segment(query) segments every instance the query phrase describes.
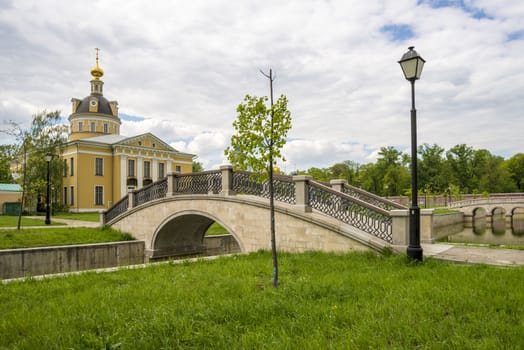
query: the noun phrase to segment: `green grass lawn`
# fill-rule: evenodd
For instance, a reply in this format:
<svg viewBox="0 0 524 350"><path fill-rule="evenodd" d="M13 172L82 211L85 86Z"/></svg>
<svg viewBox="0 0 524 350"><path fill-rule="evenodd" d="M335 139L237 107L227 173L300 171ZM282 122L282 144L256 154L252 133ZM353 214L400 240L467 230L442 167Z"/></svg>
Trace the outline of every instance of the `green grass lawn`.
<svg viewBox="0 0 524 350"><path fill-rule="evenodd" d="M267 252L176 264L168 263L135 270L123 270L111 273L89 273L45 280L28 279L24 281L0 285L0 348L15 349L331 349L524 349L524 268L499 268L480 265L459 265L427 259L423 265L409 264L404 256L382 257L372 253L356 253L340 255L312 252L301 254L279 254L281 287L272 288L271 254Z"/></svg>
<svg viewBox="0 0 524 350"><path fill-rule="evenodd" d="M67 212L59 212L61 213L57 213L52 217L56 218L74 220L78 220L94 222L100 222L100 213L96 212L77 213Z"/></svg>
<svg viewBox="0 0 524 350"><path fill-rule="evenodd" d="M206 232L206 235L219 235L228 234L228 231L219 224L216 222L214 222L208 229Z"/></svg>
<svg viewBox="0 0 524 350"><path fill-rule="evenodd" d="M49 246L96 243L129 240L134 239L128 234L124 233L108 228L96 228L72 227L66 228L53 227L48 229L29 228L18 231L15 229L9 229L0 230L0 249L10 249Z"/></svg>
<svg viewBox="0 0 524 350"><path fill-rule="evenodd" d="M17 227L18 221L18 216L6 216L0 215L0 227ZM45 224L45 217L42 217L42 219L37 219L29 218L22 216L21 225L22 227L27 226L49 226ZM57 226L65 224L55 222L54 223L51 218L51 225Z"/></svg>

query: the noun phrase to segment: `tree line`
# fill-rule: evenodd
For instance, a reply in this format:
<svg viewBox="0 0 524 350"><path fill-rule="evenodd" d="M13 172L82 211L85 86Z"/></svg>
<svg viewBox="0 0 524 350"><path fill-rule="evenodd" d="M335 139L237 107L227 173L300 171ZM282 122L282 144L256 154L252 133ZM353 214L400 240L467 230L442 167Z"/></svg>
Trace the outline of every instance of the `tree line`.
<svg viewBox="0 0 524 350"><path fill-rule="evenodd" d="M477 150L465 144L459 144L447 150L436 144L424 144L418 147L418 178L419 192L430 194L464 194L503 193L524 192L524 153L519 153L506 160L500 156L494 155L486 149ZM382 196L391 196L410 195L411 187L410 156L390 146L380 148L378 160L374 163L362 164L352 161L346 161L338 163L326 168L319 168L313 167L297 173L311 175L315 180L327 182L332 179L345 179L352 185Z"/></svg>

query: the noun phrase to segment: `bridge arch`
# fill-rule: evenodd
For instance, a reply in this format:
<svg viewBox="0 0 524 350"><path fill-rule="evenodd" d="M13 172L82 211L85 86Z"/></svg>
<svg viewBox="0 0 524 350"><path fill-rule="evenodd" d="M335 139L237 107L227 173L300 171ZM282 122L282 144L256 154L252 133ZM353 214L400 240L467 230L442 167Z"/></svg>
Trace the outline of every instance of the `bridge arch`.
<svg viewBox="0 0 524 350"><path fill-rule="evenodd" d="M513 234L517 236L523 236L524 234L524 207L515 207L511 212L511 225Z"/></svg>
<svg viewBox="0 0 524 350"><path fill-rule="evenodd" d="M472 210L473 218L472 217L473 223L473 232L478 235L480 235L486 232L487 224L487 213L485 209L481 207L477 207Z"/></svg>
<svg viewBox="0 0 524 350"><path fill-rule="evenodd" d="M503 207L499 206L495 206L491 211L491 226L493 234L497 235L501 235L505 234L506 228L506 211Z"/></svg>
<svg viewBox="0 0 524 350"><path fill-rule="evenodd" d="M163 257L181 255L185 255L202 253L204 249L204 236L211 225L216 222L226 229L234 238L242 251L244 251L242 243L234 233L234 232L228 225L218 218L204 211L198 210L183 210L166 217L157 227L152 236L150 244L154 253L152 257L156 258Z"/></svg>

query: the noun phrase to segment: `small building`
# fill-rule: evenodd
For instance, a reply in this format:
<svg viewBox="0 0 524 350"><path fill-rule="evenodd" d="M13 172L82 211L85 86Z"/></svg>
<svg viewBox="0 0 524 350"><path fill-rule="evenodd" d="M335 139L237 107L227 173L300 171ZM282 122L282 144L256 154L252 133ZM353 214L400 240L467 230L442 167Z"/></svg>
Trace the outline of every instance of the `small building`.
<svg viewBox="0 0 524 350"><path fill-rule="evenodd" d="M21 201L22 193L22 189L20 185L16 184L0 184L0 209L2 215L18 215Z"/></svg>
<svg viewBox="0 0 524 350"><path fill-rule="evenodd" d="M91 94L82 99L72 98L72 112L69 118L70 126L68 140L60 155L64 163L63 184L61 196L63 204L73 212L102 211L111 207L130 191L150 184L166 176L168 172L188 173L192 171L192 163L195 155L178 151L151 133L128 137L120 134L121 121L118 115L118 103L105 98L103 94L103 82L100 78L105 74L99 65L97 50L96 65L91 70Z"/></svg>

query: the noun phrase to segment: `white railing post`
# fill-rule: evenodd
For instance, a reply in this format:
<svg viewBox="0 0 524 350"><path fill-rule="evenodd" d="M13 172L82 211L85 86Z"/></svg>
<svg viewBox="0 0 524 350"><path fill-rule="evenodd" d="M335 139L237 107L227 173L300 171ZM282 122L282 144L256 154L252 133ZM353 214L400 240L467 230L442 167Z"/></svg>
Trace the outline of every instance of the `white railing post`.
<svg viewBox="0 0 524 350"><path fill-rule="evenodd" d="M298 175L293 177L293 181L295 184L295 191L296 207L300 210L306 212L311 212L312 210L309 200L308 182L313 178L308 175Z"/></svg>
<svg viewBox="0 0 524 350"><path fill-rule="evenodd" d="M132 209L135 205L135 194L134 190L129 190L128 193L128 210Z"/></svg>
<svg viewBox="0 0 524 350"><path fill-rule="evenodd" d="M235 193L232 188L233 182L233 169L232 165L221 165L220 168L221 173L222 177L222 188L220 192L221 195L228 196L235 195Z"/></svg>
<svg viewBox="0 0 524 350"><path fill-rule="evenodd" d="M329 181L332 189L339 192L343 192L344 187L347 183L347 180L343 179L334 179Z"/></svg>
<svg viewBox="0 0 524 350"><path fill-rule="evenodd" d="M176 186L175 182L176 180L176 173L172 172L168 172L167 175L167 190L166 197L173 196L175 192Z"/></svg>
<svg viewBox="0 0 524 350"><path fill-rule="evenodd" d="M400 246L408 246L409 228L409 209L398 209L396 210L391 210L390 214L392 218L392 244Z"/></svg>
<svg viewBox="0 0 524 350"><path fill-rule="evenodd" d="M420 239L422 243L433 243L434 240L433 235L433 227L434 209L420 209Z"/></svg>

